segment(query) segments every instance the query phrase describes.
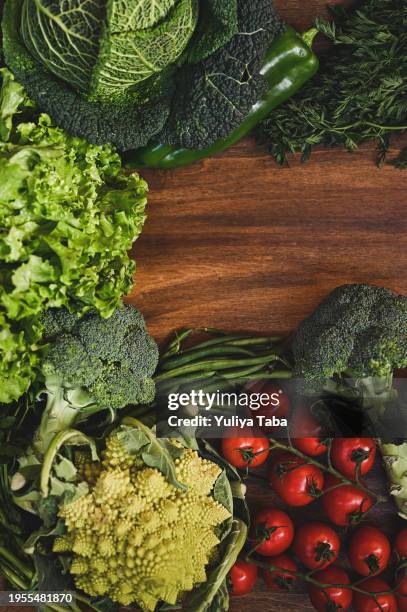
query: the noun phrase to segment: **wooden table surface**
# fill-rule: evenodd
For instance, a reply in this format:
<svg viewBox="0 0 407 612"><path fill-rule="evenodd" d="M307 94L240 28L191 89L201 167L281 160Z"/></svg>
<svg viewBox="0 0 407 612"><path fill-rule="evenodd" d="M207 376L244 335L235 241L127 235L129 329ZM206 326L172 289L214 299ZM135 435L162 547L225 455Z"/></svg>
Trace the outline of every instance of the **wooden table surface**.
<svg viewBox="0 0 407 612"><path fill-rule="evenodd" d="M169 172L142 172L150 185L148 220L143 233L134 249L138 267L137 284L129 298L145 315L151 332L162 342L174 329L187 326L205 326L261 332L289 331L312 310L323 296L337 285L348 282L365 282L381 284L407 294L407 218L405 214L407 195L407 174L388 166L379 169L374 166L375 146L370 144L351 156L347 152L319 150L305 166L294 158L290 168L279 168L262 148L247 140L224 154L185 169ZM255 593L232 603L231 612L287 612L312 609L304 595L271 595L261 584ZM325 14L326 0L274 0L281 15L297 28L307 29L316 15ZM252 496L265 500L264 494L251 491Z"/></svg>

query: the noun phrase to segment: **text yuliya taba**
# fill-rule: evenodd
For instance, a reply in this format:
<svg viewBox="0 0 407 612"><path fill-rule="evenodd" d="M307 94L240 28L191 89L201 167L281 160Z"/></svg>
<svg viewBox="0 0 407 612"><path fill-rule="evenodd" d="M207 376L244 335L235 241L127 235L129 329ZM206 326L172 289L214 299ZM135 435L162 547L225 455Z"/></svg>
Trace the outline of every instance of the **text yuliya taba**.
<svg viewBox="0 0 407 612"><path fill-rule="evenodd" d="M192 417L179 417L175 415L168 416L168 423L170 427L178 428L179 427L207 427L238 428L242 429L251 428L255 426L262 427L287 427L287 419L279 418L275 416L269 417L262 415L254 415L246 418L235 415L228 416L224 415L204 415L200 414Z"/></svg>

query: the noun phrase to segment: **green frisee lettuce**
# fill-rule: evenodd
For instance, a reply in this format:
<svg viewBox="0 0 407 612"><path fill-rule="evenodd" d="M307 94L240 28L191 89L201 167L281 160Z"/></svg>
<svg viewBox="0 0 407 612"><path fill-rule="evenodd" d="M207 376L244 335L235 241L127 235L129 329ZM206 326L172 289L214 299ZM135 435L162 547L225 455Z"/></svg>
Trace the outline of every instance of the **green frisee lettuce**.
<svg viewBox="0 0 407 612"><path fill-rule="evenodd" d="M38 321L39 314L50 307L66 307L79 315L94 309L103 317L109 317L132 286L134 267L127 254L144 223L147 185L137 174L126 176L122 170L120 158L111 147L90 145L82 139L70 136L60 128L55 128L47 115L36 116L32 105L22 88L8 71L3 68L0 99L0 403L7 403L18 398L29 386L36 369L41 331Z"/></svg>

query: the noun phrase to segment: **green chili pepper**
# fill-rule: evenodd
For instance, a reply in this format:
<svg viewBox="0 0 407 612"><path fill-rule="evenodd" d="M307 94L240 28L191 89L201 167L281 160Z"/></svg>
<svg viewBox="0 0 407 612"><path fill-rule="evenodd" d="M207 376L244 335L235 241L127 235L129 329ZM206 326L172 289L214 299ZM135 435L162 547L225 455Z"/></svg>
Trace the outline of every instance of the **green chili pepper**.
<svg viewBox="0 0 407 612"><path fill-rule="evenodd" d="M171 169L183 166L210 156L225 150L250 133L255 126L269 115L271 111L292 97L317 71L319 67L319 62L311 47L318 30L312 29L301 36L292 27L287 27L282 34L275 39L267 52L261 73L267 80L269 87L264 96L251 109L245 120L226 138L219 140L209 147L201 150L194 150L160 144L152 144L128 153L124 157L127 167L146 167L162 169Z"/></svg>

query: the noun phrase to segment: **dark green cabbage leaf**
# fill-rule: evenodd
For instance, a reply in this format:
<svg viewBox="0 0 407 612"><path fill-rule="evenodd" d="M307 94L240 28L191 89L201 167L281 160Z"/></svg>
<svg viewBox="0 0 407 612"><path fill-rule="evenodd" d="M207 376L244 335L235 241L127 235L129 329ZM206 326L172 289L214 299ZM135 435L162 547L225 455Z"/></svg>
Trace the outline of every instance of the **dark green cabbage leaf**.
<svg viewBox="0 0 407 612"><path fill-rule="evenodd" d="M276 17L270 0L256 0L250 3L243 0L6 0L3 22L3 37L6 63L41 110L49 113L54 122L72 134L81 136L96 144L111 143L121 150L135 149L159 138L170 144L204 148L235 129L265 90L266 85L259 72L266 49L281 28L281 22Z"/></svg>

